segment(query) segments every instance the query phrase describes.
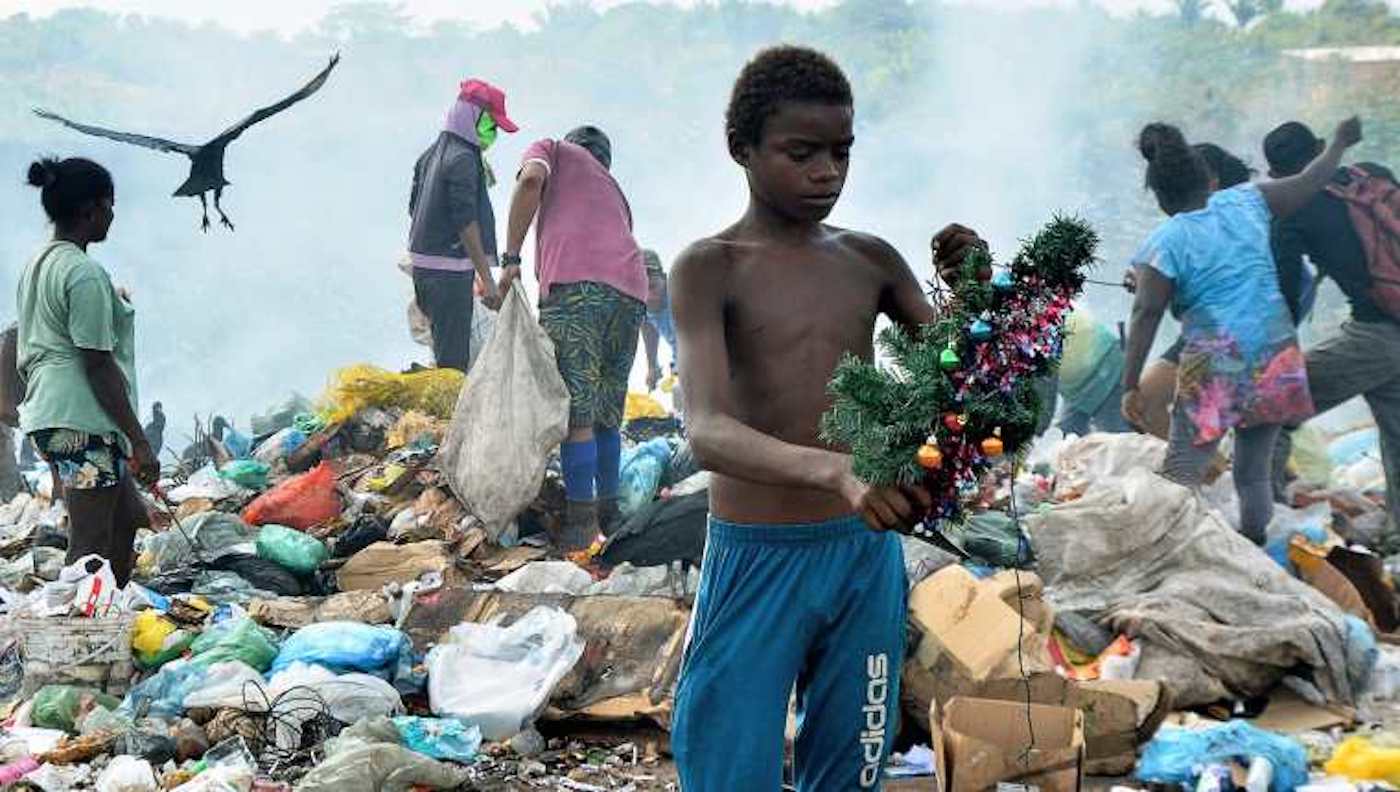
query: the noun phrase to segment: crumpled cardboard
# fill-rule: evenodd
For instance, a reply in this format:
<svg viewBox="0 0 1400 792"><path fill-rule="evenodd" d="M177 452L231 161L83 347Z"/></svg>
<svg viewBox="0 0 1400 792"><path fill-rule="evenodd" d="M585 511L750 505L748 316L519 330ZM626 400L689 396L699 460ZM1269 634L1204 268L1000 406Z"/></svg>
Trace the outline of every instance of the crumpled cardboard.
<svg viewBox="0 0 1400 792"><path fill-rule="evenodd" d="M1071 682L1057 674L1046 645L1054 624L1054 612L1040 597L1042 586L1036 575L1021 572L1019 590L1025 619L1018 613L1016 575L1008 571L980 582L962 567L953 566L941 570L915 587L909 599L910 620L920 635L903 669L901 694L904 707L925 729L934 726L926 720L934 702L961 697L1025 702L1029 684L1030 700L1036 703L1082 710L1088 773L1114 775L1129 772L1134 765L1136 747L1150 739L1170 710L1170 699L1163 684L1154 680Z"/></svg>
<svg viewBox="0 0 1400 792"><path fill-rule="evenodd" d="M370 624L387 624L393 621L387 597L377 590L344 592L326 597L279 597L275 599L253 599L249 605L249 616L260 625L284 629L300 629L313 623L324 621L349 621Z"/></svg>
<svg viewBox="0 0 1400 792"><path fill-rule="evenodd" d="M936 758L936 789L940 792L982 792L1003 783L1014 784L1041 792L1076 792L1082 787L1084 756L1083 715L1077 710L1064 707L959 697L946 702L939 717L936 705L930 720L937 724L932 734Z"/></svg>
<svg viewBox="0 0 1400 792"><path fill-rule="evenodd" d="M440 573L445 583L459 582L460 576L455 567L455 554L447 543L435 540L428 540L400 546L389 542L376 542L353 556L337 573L337 581L342 591L367 590L379 590L387 583L404 584L418 579L426 573Z"/></svg>

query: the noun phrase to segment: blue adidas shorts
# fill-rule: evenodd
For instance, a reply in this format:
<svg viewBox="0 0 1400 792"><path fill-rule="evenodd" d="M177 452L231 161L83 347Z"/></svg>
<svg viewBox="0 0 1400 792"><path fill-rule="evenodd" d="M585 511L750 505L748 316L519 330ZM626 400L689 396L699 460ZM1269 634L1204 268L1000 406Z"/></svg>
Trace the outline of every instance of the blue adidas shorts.
<svg viewBox="0 0 1400 792"><path fill-rule="evenodd" d="M880 789L882 768L898 725L900 670L905 647L907 590L902 550L897 534L873 532L857 516L818 524L755 526L712 520L676 698L672 743L683 792L775 791L781 788L786 715L791 692L797 687L798 723L794 765L799 791Z"/></svg>

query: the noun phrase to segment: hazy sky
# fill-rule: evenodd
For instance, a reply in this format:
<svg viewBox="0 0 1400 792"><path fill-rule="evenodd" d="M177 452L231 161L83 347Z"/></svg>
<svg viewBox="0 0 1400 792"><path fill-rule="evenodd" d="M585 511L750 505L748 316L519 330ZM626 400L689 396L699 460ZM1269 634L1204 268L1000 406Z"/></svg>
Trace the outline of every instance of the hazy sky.
<svg viewBox="0 0 1400 792"><path fill-rule="evenodd" d="M342 0L239 0L235 2L190 2L186 0L0 0L0 17L23 12L39 15L70 7L91 7L109 11L173 17L195 22L215 21L222 25L242 31L274 29L289 33L311 25ZM483 27L493 27L506 21L528 26L533 14L555 3L549 0L406 0L395 4L403 6L410 15L424 21L448 18L465 19ZM1095 0L1113 11L1160 10L1171 7L1170 0ZM1070 3L1078 0L960 0L969 3L1006 7ZM835 0L779 0L801 8L819 8L830 4ZM1317 5L1322 0L1287 0L1290 7L1303 8ZM620 4L627 0L590 0L595 7L604 8ZM695 0L670 0L689 4Z"/></svg>

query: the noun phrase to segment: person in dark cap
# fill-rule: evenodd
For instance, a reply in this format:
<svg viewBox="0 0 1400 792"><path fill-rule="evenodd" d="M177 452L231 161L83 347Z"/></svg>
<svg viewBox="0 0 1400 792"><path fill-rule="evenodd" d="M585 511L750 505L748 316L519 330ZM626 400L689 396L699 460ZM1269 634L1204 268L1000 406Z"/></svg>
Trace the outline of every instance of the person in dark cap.
<svg viewBox="0 0 1400 792"><path fill-rule="evenodd" d="M1387 168L1374 162L1339 168L1327 190L1318 193L1300 212L1274 225L1272 246L1284 294L1291 306L1298 301L1304 279L1304 255L1318 269L1318 279L1331 277L1351 304L1351 318L1338 333L1305 351L1309 385L1319 415L1359 395L1365 398L1378 426L1391 533L1400 530L1400 321L1395 302L1379 298L1363 242L1354 225L1348 203L1338 193L1372 179L1395 182L1395 175ZM1291 121L1278 126L1265 137L1263 147L1272 178L1286 177L1300 172L1326 144L1301 122Z"/></svg>
<svg viewBox="0 0 1400 792"><path fill-rule="evenodd" d="M520 275L521 249L531 224L536 226L535 270L539 284L541 325L555 345L559 369L570 396L569 433L560 451L567 502L564 529L555 542L565 549L583 549L617 523L622 422L629 379L648 298L648 282L641 251L633 235L630 205L610 171L612 150L608 136L595 126L580 126L560 140L542 139L531 145L524 154L510 208L501 290Z"/></svg>
<svg viewBox="0 0 1400 792"><path fill-rule="evenodd" d="M434 358L438 366L466 371L469 366L473 300L473 269L487 291L483 302L494 310L501 302L490 268L496 261L495 219L488 192L492 180L482 155L496 139L498 130L512 133L519 129L506 113L504 92L483 80L471 79L461 83L457 97L436 140L416 161L409 204L410 223L409 248L416 302L430 322Z"/></svg>

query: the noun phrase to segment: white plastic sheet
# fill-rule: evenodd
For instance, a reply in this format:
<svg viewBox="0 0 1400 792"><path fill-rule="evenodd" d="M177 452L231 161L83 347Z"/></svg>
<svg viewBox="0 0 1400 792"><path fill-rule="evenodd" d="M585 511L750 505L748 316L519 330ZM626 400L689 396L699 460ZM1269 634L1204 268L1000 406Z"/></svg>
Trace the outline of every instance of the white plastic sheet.
<svg viewBox="0 0 1400 792"><path fill-rule="evenodd" d="M556 607L538 606L507 627L490 624L463 623L451 629L448 641L431 649L427 657L429 702L434 715L457 718L479 727L487 740L504 740L523 730L544 707L555 686L573 667L583 653L584 642L577 634L577 624L572 616Z"/></svg>
<svg viewBox="0 0 1400 792"><path fill-rule="evenodd" d="M567 432L569 395L557 368L554 346L533 315L518 281L507 295L494 331L469 375L456 404L453 419L439 452L440 465L453 491L482 522L488 534L495 539L539 493L549 453L563 441Z"/></svg>

